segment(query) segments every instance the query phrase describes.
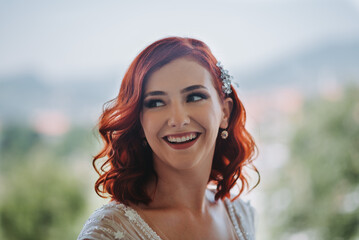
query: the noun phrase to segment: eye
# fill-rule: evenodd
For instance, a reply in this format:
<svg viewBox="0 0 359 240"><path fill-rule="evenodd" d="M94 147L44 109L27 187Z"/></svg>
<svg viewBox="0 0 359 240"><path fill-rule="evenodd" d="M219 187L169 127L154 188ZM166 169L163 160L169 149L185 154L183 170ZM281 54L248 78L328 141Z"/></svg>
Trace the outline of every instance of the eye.
<svg viewBox="0 0 359 240"><path fill-rule="evenodd" d="M187 96L187 102L194 102L198 101L209 98L204 94L200 93L193 93Z"/></svg>
<svg viewBox="0 0 359 240"><path fill-rule="evenodd" d="M144 106L147 108L154 108L164 106L164 102L162 100L156 99L152 99L144 102Z"/></svg>

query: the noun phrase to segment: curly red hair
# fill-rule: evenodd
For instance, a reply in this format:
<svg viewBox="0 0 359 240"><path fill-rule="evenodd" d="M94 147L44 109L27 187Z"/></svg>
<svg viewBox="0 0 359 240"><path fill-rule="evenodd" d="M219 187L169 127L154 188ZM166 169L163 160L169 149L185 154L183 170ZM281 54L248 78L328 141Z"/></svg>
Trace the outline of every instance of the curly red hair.
<svg viewBox="0 0 359 240"><path fill-rule="evenodd" d="M114 199L125 204L130 202L135 204L140 203L148 204L151 200L146 190L146 184L154 176L157 181L157 175L153 167L153 157L151 148L143 145L143 132L139 117L142 109L143 94L145 82L153 72L172 61L182 57L189 57L195 60L203 66L211 73L214 86L222 99L227 97L222 91L221 71L216 65L217 61L206 44L201 41L190 38L170 37L156 41L143 50L134 60L124 76L118 96L106 104L99 121L99 131L104 143L104 148L93 158L93 165L96 171L100 175L95 184L95 191L100 196L105 198L107 193ZM253 158L256 148L255 142L245 128L246 114L245 110L235 91L232 86L232 92L229 96L233 101L233 106L229 121L228 131L230 136L223 142L218 133L210 176L208 182L217 185L216 200L230 197L230 191L239 179L241 181L240 190L236 198L242 193L244 189L249 187L248 181L243 171L243 166L250 165L258 173L257 169L252 164ZM105 162L98 168L95 163L101 158L106 158Z"/></svg>

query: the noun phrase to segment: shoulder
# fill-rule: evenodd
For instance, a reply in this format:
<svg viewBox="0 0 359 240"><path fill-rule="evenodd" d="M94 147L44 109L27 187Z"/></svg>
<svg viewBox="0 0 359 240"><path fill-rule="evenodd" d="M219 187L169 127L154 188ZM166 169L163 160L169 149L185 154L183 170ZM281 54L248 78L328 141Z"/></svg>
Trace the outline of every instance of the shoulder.
<svg viewBox="0 0 359 240"><path fill-rule="evenodd" d="M131 211L133 210L128 208L124 205L116 202L111 202L96 210L89 218L84 225L82 230L79 236L78 235L78 240L97 239L111 240L132 239L127 236L131 228L131 223L129 220L133 219L134 215Z"/></svg>
<svg viewBox="0 0 359 240"><path fill-rule="evenodd" d="M245 201L239 198L232 202L234 206L237 214L240 214L242 218L246 219L246 221L254 223L256 214L256 211L249 201Z"/></svg>
<svg viewBox="0 0 359 240"><path fill-rule="evenodd" d="M256 212L252 205L251 205L249 201L248 202L239 198L231 202L227 200L226 199L228 208L229 214L236 218L244 234L246 235L247 239L255 239L256 217Z"/></svg>
<svg viewBox="0 0 359 240"><path fill-rule="evenodd" d="M256 219L256 211L249 201L245 201L240 198L235 199L233 202L228 199L222 200L226 203L228 213L231 218L235 218L237 222L241 225L244 230L252 236L256 235L255 234L255 229L257 220ZM211 202L215 202L214 195L215 197L215 190L211 190L207 189L206 194L207 200L208 198ZM251 239L253 238L248 238Z"/></svg>

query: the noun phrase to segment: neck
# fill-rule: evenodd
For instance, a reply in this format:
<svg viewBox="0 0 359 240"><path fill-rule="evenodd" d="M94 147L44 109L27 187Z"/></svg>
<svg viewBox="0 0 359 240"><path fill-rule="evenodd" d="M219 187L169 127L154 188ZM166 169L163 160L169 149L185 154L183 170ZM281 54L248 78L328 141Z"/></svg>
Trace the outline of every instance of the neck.
<svg viewBox="0 0 359 240"><path fill-rule="evenodd" d="M180 170L174 169L166 165L155 165L155 168L158 175L158 180L157 185L153 180L150 184L148 188L150 195L154 200L149 204L148 208L185 209L198 213L205 213L207 201L205 196L210 172L211 170L211 162L204 164L200 164L192 169Z"/></svg>

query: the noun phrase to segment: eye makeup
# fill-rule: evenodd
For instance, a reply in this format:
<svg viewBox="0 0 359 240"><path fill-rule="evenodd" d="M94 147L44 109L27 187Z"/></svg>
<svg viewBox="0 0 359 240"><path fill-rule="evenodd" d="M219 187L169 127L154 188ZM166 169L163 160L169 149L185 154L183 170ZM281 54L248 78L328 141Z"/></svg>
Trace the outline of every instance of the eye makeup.
<svg viewBox="0 0 359 240"><path fill-rule="evenodd" d="M162 100L158 99L148 99L150 100L145 100L143 104L144 107L149 108L153 108L160 107L164 105L164 102Z"/></svg>
<svg viewBox="0 0 359 240"><path fill-rule="evenodd" d="M209 97L208 95L200 92L195 92L188 94L188 96L186 97L186 101L189 102L196 102L201 100L208 99Z"/></svg>

